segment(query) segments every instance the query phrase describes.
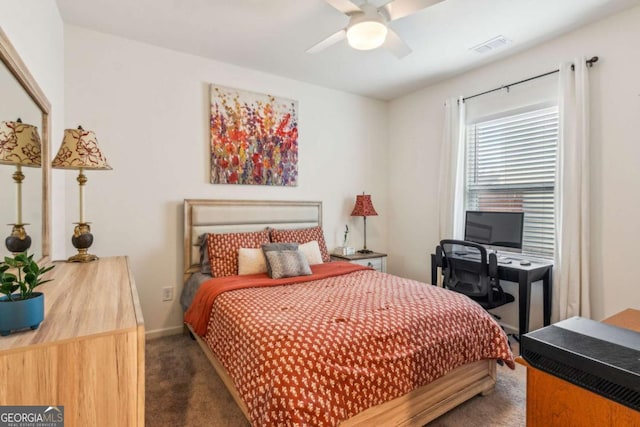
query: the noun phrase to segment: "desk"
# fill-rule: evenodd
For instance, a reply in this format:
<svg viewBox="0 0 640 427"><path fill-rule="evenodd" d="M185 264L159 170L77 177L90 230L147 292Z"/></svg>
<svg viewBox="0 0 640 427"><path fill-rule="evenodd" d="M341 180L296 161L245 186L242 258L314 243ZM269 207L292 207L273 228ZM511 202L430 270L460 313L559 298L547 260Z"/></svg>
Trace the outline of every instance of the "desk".
<svg viewBox="0 0 640 427"><path fill-rule="evenodd" d="M498 273L499 279L518 283L518 298L519 334L523 334L529 332L530 307L531 283L535 281L542 280L543 288L543 322L544 326L550 325L552 296L552 276L553 264L549 262L531 261L531 265L527 266L523 266L519 264L519 260L514 260L509 264L498 263ZM437 264L435 254L431 254L431 276L432 284L437 286L437 282L438 274L437 269L442 266Z"/></svg>
<svg viewBox="0 0 640 427"><path fill-rule="evenodd" d="M640 426L640 412L566 381L560 378L530 366L525 360L518 357L515 361L527 367L527 389L526 422L527 427L561 427L568 426L597 427L610 425L623 426ZM628 309L602 321L608 324L640 332L640 310Z"/></svg>

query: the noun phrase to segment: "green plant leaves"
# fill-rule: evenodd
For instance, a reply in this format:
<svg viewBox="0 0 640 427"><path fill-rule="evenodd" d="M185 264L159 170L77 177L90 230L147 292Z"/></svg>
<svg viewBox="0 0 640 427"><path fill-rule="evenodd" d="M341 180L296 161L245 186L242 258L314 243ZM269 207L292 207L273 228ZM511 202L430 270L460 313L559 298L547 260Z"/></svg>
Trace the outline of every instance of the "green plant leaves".
<svg viewBox="0 0 640 427"><path fill-rule="evenodd" d="M33 254L28 256L27 252L23 252L12 257L5 256L4 262L0 263L0 292L8 297L8 301L14 301L17 296L12 294L16 291L20 289L20 299L24 300L32 297L33 290L39 286L52 280L50 279L44 280L40 277L55 267L53 265L46 267L40 267L33 259ZM8 272L9 269L17 269L18 276Z"/></svg>

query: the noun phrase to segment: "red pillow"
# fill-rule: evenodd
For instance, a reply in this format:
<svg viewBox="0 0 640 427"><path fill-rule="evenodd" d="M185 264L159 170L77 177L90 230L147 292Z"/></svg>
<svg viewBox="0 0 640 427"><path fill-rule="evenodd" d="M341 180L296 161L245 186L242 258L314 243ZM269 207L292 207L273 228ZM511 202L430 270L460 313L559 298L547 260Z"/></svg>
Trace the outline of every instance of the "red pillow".
<svg viewBox="0 0 640 427"><path fill-rule="evenodd" d="M327 249L322 229L320 226L302 229L271 229L270 232L272 242L277 243L282 243L289 242L303 244L314 240L318 242L319 248L322 256L323 262L330 262L330 255Z"/></svg>
<svg viewBox="0 0 640 427"><path fill-rule="evenodd" d="M209 234L207 244L209 258L211 266L211 273L213 277L224 277L238 274L238 253L240 248L261 248L262 245L269 243L269 232L266 230L256 232L233 233L213 234Z"/></svg>

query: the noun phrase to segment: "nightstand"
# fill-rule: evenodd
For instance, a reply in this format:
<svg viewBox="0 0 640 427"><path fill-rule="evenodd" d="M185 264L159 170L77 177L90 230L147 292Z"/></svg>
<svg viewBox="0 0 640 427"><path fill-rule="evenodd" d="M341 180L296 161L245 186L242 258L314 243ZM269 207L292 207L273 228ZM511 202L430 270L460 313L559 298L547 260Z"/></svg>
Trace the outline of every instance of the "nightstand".
<svg viewBox="0 0 640 427"><path fill-rule="evenodd" d="M359 253L351 255L345 255L331 254L331 259L335 261L347 261L353 263L371 267L381 272L386 272L387 268L387 254L373 252L365 254Z"/></svg>

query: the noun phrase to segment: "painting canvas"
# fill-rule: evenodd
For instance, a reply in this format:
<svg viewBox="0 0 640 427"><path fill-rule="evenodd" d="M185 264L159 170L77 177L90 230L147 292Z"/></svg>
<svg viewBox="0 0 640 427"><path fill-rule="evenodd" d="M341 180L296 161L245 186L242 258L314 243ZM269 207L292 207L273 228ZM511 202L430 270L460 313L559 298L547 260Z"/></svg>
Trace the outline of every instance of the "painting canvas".
<svg viewBox="0 0 640 427"><path fill-rule="evenodd" d="M211 139L211 182L215 184L240 184L286 186L296 186L298 177L298 134L297 101L225 87L211 85L211 106L210 117Z"/></svg>

